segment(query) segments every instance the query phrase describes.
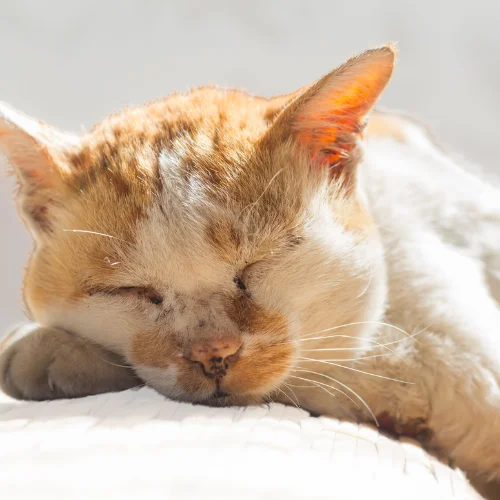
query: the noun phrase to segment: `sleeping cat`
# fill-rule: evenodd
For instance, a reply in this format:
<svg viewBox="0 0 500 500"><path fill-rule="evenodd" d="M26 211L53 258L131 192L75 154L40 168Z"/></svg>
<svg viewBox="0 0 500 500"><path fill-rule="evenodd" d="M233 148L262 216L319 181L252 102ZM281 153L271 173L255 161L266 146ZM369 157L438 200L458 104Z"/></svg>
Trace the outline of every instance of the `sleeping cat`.
<svg viewBox="0 0 500 500"><path fill-rule="evenodd" d="M395 51L388 45L356 56L318 81L292 94L265 100L240 91L202 88L116 113L77 138L5 106L0 106L0 148L19 179L19 210L36 243L24 280L24 300L33 324L16 330L4 342L0 365L1 386L11 396L35 400L80 396L148 384L172 399L212 405L243 405L271 401L293 404L319 414L377 423L393 432L411 435L449 455L463 470L500 478L500 192L460 168L447 158L419 126L394 114L373 113L366 128L368 115L392 75Z"/></svg>

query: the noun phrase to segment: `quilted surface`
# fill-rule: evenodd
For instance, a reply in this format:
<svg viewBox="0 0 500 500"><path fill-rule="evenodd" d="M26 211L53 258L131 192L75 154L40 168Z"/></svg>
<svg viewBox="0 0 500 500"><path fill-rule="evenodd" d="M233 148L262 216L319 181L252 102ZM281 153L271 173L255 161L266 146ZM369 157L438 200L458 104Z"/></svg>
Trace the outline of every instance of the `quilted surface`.
<svg viewBox="0 0 500 500"><path fill-rule="evenodd" d="M5 499L199 499L378 499L461 499L478 498L459 471L455 471L426 454L421 448L410 442L398 442L385 437L369 426L359 426L327 418L315 418L300 409L278 405L243 408L211 408L168 401L150 389L134 390L79 399L37 403L22 403L0 396L0 498Z"/></svg>

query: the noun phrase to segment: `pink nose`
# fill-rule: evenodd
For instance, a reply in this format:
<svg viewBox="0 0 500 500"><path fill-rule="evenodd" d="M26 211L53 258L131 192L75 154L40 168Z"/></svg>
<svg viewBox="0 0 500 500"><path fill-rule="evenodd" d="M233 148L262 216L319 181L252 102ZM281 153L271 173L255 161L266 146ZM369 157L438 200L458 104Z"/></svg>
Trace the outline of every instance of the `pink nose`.
<svg viewBox="0 0 500 500"><path fill-rule="evenodd" d="M237 353L241 346L241 342L232 338L223 338L206 342L193 344L191 350L191 354L187 357L190 361L202 363L204 369L204 373L210 378L219 378L225 375L229 364L235 361L237 357Z"/></svg>

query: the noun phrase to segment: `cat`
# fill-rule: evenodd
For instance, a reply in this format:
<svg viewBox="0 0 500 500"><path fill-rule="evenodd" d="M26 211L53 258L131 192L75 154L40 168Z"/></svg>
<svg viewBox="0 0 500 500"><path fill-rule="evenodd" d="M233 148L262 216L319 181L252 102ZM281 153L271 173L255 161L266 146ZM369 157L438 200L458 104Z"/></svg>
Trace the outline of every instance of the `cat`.
<svg viewBox="0 0 500 500"><path fill-rule="evenodd" d="M0 363L0 380L3 390L14 397L35 400L80 396L135 387L145 383L172 399L217 406L258 404L269 400L294 404L317 414L374 423L395 433L409 435L446 454L464 471L500 479L500 191L464 170L445 155L423 128L404 116L371 110L392 76L396 51L389 45L361 53L311 85L290 94L268 99L214 87L199 88L114 114L80 136L69 135L2 104L0 108L0 148L20 182L17 197L20 214L36 242L24 280L24 300L32 324L16 330L4 340Z"/></svg>

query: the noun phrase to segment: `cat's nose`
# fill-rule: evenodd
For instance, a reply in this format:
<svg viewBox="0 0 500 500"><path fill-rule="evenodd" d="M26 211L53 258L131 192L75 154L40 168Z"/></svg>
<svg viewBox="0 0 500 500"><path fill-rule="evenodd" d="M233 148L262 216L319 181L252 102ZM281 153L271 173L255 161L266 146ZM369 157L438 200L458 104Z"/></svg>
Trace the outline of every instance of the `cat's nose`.
<svg viewBox="0 0 500 500"><path fill-rule="evenodd" d="M237 359L241 344L239 340L232 338L223 338L206 342L195 343L191 347L191 351L187 358L191 361L201 363L204 369L205 375L210 378L219 378L225 375L229 365Z"/></svg>

